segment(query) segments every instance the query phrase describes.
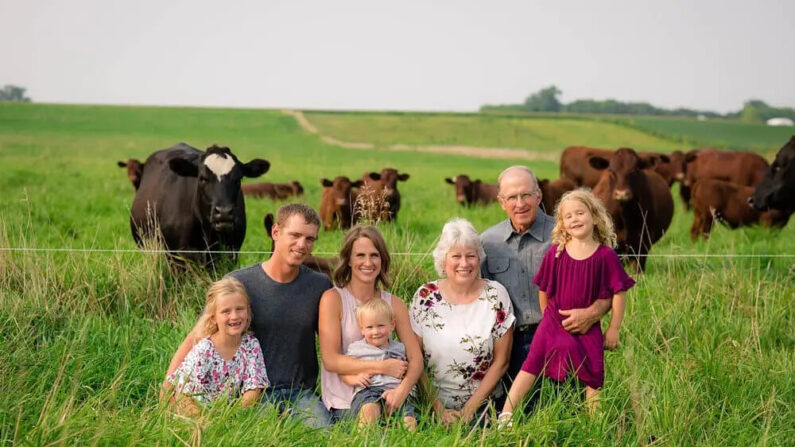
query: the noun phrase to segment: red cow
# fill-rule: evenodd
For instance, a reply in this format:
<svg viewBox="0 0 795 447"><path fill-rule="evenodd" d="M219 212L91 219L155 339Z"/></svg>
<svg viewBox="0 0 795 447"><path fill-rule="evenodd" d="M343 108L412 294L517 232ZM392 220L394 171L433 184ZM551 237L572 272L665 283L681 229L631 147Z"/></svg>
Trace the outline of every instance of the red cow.
<svg viewBox="0 0 795 447"><path fill-rule="evenodd" d="M723 151L715 149L701 149L688 152L685 156L685 174L680 191L685 207L689 208L691 189L699 179L708 178L721 180L744 186L755 186L760 183L768 167L768 162L761 156L752 152L730 151Z"/></svg>
<svg viewBox="0 0 795 447"><path fill-rule="evenodd" d="M143 173L144 164L137 159L131 158L125 162L121 161L116 162L118 166L124 168L126 167L127 173L128 178L133 185L136 191L139 187Z"/></svg>
<svg viewBox="0 0 795 447"><path fill-rule="evenodd" d="M245 183L241 185L241 189L244 195L259 198L269 198L275 200L285 200L293 196L303 196L304 190L303 186L297 181L291 181L287 183L271 183L267 182L249 183Z"/></svg>
<svg viewBox="0 0 795 447"><path fill-rule="evenodd" d="M600 170L592 168L589 163L589 158L593 156L599 156L608 160L614 151L607 149L603 149L580 146L572 146L564 149L561 155L560 166L560 177L570 179L577 186L584 186L592 188L597 184L602 174Z"/></svg>
<svg viewBox="0 0 795 447"><path fill-rule="evenodd" d="M618 238L617 252L624 255L636 255L635 264L639 271L645 270L646 257L653 243L661 238L671 223L673 212L673 200L668 186L662 177L648 168L648 161L642 160L634 150L627 148L620 148L608 159L598 156L591 156L588 163L595 169L602 171L602 175L593 192L605 205L613 220Z"/></svg>
<svg viewBox="0 0 795 447"><path fill-rule="evenodd" d="M546 179L542 179L538 181L539 187L542 193L542 205L546 213L550 215L554 213L556 204L563 194L569 191L573 190L577 187L573 181L567 178L562 177L553 181Z"/></svg>
<svg viewBox="0 0 795 447"><path fill-rule="evenodd" d="M352 188L357 188L363 185L362 181L351 182L349 178L344 176L338 176L333 181L323 178L320 183L324 186L321 198L321 203L319 209L319 213L325 230L330 230L334 228L350 228L353 222L353 205L356 200L356 193Z"/></svg>
<svg viewBox="0 0 795 447"><path fill-rule="evenodd" d="M385 168L379 173L371 172L365 173L361 179L364 185L360 190L357 205L356 220L364 219L374 221L396 221L401 204L401 197L397 187L397 181L405 181L409 179L409 173L399 174L397 170L392 168Z"/></svg>
<svg viewBox="0 0 795 447"><path fill-rule="evenodd" d="M473 181L466 175L462 174L452 178L445 178L446 183L451 184L455 186L456 200L462 205L466 205L481 204L485 205L497 201L498 192L496 184L483 183L480 179Z"/></svg>
<svg viewBox="0 0 795 447"><path fill-rule="evenodd" d="M754 188L714 179L701 179L693 185L691 202L693 206L694 218L690 232L692 241L696 240L700 235L708 239L715 218L733 229L742 226L746 226L758 223L765 227L784 227L793 211L770 210L761 212L751 207L748 200L754 192Z"/></svg>
<svg viewBox="0 0 795 447"><path fill-rule="evenodd" d="M326 275L330 278L335 267L339 262L339 258L336 257L326 258L311 256L304 260L302 264L313 270ZM274 222L274 218L273 214L269 213L265 215L263 224L267 234L272 240L271 253L274 250L272 232L271 232Z"/></svg>
<svg viewBox="0 0 795 447"><path fill-rule="evenodd" d="M647 161L652 165L652 169L662 177L668 184L670 188L676 181L682 181L684 177L685 163L685 154L681 151L677 150L669 154L665 154L653 152L639 152L638 155L643 159Z"/></svg>

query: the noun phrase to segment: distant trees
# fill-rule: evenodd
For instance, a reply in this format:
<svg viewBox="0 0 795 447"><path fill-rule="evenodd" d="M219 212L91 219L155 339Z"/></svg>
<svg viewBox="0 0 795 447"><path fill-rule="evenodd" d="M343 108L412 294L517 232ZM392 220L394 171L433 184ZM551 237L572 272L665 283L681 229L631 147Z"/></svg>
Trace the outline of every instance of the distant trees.
<svg viewBox="0 0 795 447"><path fill-rule="evenodd" d="M767 104L763 101L757 99L753 99L745 102L744 107L740 111L727 114L726 117L737 119L748 122L764 122L771 118L780 117L786 117L795 120L795 109L786 107L774 107Z"/></svg>
<svg viewBox="0 0 795 447"><path fill-rule="evenodd" d="M560 112L562 105L557 97L562 93L556 86L552 85L537 92L527 97L524 103L525 110L532 112Z"/></svg>
<svg viewBox="0 0 795 447"><path fill-rule="evenodd" d="M537 112L556 113L561 112L591 114L637 115L658 116L675 116L740 119L747 122L759 123L774 117L785 117L795 120L795 109L789 108L778 108L770 106L760 100L750 100L746 102L742 110L724 115L714 112L684 108L670 109L659 108L645 102L624 102L611 99L602 100L584 99L579 99L566 104L561 103L558 98L563 92L553 85L542 89L528 96L523 104L485 105L480 108L480 112L505 113Z"/></svg>
<svg viewBox="0 0 795 447"><path fill-rule="evenodd" d="M5 85L0 91L0 101L27 102L31 102L31 98L25 96L26 88L16 86L12 85Z"/></svg>

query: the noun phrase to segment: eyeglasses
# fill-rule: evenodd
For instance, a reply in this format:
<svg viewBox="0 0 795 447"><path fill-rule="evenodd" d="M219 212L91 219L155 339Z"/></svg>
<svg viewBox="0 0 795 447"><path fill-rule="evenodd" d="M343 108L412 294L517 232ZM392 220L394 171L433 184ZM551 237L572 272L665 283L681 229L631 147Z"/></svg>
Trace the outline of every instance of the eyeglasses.
<svg viewBox="0 0 795 447"><path fill-rule="evenodd" d="M526 203L528 202L538 194L538 190L531 192L526 192L512 195L508 196L499 196L504 202L510 205L514 205L520 200Z"/></svg>

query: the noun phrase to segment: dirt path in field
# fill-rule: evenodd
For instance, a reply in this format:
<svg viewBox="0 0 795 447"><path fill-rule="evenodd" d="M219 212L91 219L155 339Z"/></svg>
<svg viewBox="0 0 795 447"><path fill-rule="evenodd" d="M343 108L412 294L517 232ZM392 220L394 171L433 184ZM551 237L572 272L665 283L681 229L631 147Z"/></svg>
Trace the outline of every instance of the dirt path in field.
<svg viewBox="0 0 795 447"><path fill-rule="evenodd" d="M557 161L560 154L552 153L543 153L524 149L508 148L490 148L456 145L413 145L399 144L380 146L367 142L353 142L343 141L320 133L311 123L301 111L295 110L283 110L282 112L295 118L301 128L308 132L319 136L324 143L350 149L401 151L411 151L460 155L481 158L504 159L518 159L532 161L546 160L551 161Z"/></svg>

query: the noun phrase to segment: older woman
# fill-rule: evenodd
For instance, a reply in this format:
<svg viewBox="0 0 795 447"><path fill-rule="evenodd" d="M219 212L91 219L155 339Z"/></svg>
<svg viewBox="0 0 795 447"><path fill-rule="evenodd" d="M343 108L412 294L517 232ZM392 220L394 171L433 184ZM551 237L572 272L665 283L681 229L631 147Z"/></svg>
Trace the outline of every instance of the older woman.
<svg viewBox="0 0 795 447"><path fill-rule="evenodd" d="M485 256L479 237L472 224L463 219L453 219L444 225L440 239L433 253L436 270L444 278L422 285L414 295L410 310L412 328L417 335L432 373L431 379L437 394L434 404L434 410L446 425L460 421L469 422L480 408L494 395L501 377L507 369L512 341L514 317L509 296L505 288L498 282L480 279L480 266Z"/></svg>

